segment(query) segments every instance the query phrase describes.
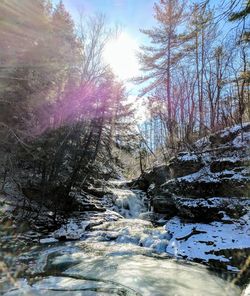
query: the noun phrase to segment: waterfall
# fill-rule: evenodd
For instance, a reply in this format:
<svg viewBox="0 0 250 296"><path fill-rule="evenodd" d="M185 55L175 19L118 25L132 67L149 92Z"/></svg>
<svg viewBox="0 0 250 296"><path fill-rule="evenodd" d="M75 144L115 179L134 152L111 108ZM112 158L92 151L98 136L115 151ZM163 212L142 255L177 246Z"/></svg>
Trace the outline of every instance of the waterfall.
<svg viewBox="0 0 250 296"><path fill-rule="evenodd" d="M141 213L146 211L147 210L146 203L146 197L145 193L140 190L117 189L112 189L112 199L114 204L114 208L113 209L118 212L123 216L126 218L134 218L138 217Z"/></svg>

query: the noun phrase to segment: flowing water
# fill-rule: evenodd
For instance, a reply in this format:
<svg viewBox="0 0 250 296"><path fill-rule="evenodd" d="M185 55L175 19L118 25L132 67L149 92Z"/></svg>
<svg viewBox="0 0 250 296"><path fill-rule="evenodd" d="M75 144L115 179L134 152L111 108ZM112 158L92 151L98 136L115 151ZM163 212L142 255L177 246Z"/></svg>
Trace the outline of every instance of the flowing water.
<svg viewBox="0 0 250 296"><path fill-rule="evenodd" d="M215 296L234 295L240 295L240 289L214 274L202 265L169 258L164 251L168 237L162 228L154 228L150 222L137 219L141 212L146 210L144 199L142 192L122 189L114 189L113 208L127 218L116 221L107 221L99 225L92 227L91 231L86 231L81 239L77 241L59 242L32 245L27 251L21 252L15 259L16 264L21 264L26 266L25 274L13 279L6 274L0 282L0 291L5 295L94 295L109 295L178 296L202 296L211 295Z"/></svg>

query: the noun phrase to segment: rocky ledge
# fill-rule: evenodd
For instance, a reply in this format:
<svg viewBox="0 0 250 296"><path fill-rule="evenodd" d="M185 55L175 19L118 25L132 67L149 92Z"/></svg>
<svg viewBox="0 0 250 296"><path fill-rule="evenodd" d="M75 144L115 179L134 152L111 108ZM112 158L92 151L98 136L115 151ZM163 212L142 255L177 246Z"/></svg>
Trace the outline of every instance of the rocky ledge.
<svg viewBox="0 0 250 296"><path fill-rule="evenodd" d="M221 131L201 139L194 144L192 151L182 152L165 164L143 174L136 185L147 187L147 193L151 200L152 211L151 216L162 216L167 222L165 228L171 237L166 251L170 254L200 262L206 262L210 265L227 268L233 272L243 268L246 260L250 255L250 227L249 223L250 211L250 171L249 167L250 161L250 123L246 123L242 127L238 125Z"/></svg>

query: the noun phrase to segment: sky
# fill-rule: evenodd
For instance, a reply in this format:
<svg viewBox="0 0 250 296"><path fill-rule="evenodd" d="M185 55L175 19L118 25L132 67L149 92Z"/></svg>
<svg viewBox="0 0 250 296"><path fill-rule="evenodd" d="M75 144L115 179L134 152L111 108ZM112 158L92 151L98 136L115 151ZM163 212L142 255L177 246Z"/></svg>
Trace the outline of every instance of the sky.
<svg viewBox="0 0 250 296"><path fill-rule="evenodd" d="M121 32L117 39L118 40L111 40L107 46L104 55L106 62L110 64L113 70L120 80L126 81L131 78L139 75L139 64L135 54L139 51L139 46L146 42L146 36L140 32L140 28L146 29L147 28L151 28L155 23L153 15L153 7L155 0L63 0L66 9L70 12L76 23L80 13L87 15L93 15L100 12L106 16L108 25L113 26L119 26ZM54 4L60 0L53 0Z"/></svg>
<svg viewBox="0 0 250 296"><path fill-rule="evenodd" d="M122 33L117 40L112 40L107 46L104 56L106 62L110 64L114 72L121 80L125 81L140 74L139 70L140 66L136 57L140 45L147 44L148 40L146 36L140 32L140 29L151 29L156 23L153 15L154 13L153 7L155 2L159 3L159 0L63 0L65 6L72 16L76 24L80 13L87 15L93 15L97 13L101 13L105 15L110 26L114 26L118 25L121 29ZM210 0L211 5L218 4L218 0ZM59 0L52 0L55 4L59 2ZM187 1L187 3L192 4L191 0Z"/></svg>
<svg viewBox="0 0 250 296"><path fill-rule="evenodd" d="M132 102L136 110L136 117L138 122L144 121L147 111L145 104L142 98L138 99L138 93L142 86L140 86L128 81L132 78L140 75L140 66L136 55L139 50L140 45L147 43L147 37L139 31L142 29L149 29L153 27L155 23L153 15L153 7L156 0L62 0L66 8L70 13L76 23L80 13L88 16L100 13L104 14L107 20L108 25L112 27L117 25L120 29L120 35L114 40L112 40L108 43L104 52L104 58L106 63L110 64L111 68L118 79L123 81L126 87L128 95L128 102ZM55 4L59 2L59 0L52 0Z"/></svg>
<svg viewBox="0 0 250 296"><path fill-rule="evenodd" d="M140 66L136 54L138 53L140 45L147 44L148 42L147 36L140 32L140 29L149 29L156 25L156 22L153 15L154 13L153 7L155 2L159 3L159 0L62 0L66 8L70 13L76 24L80 14L89 16L101 13L105 15L109 26L114 27L117 25L121 28L121 32L119 36L108 43L104 52L104 59L106 63L110 65L114 73L118 79L123 81L127 88L130 101L135 101L141 105L136 108L141 110L142 118L145 112L144 103L137 98L139 91L142 87L128 81L132 78L140 75ZM211 6L218 4L218 0L211 0L210 2ZM55 5L60 0L51 0Z"/></svg>
<svg viewBox="0 0 250 296"><path fill-rule="evenodd" d="M140 39L139 27L151 27L154 22L153 13L153 7L155 0L63 0L66 7L70 12L74 19L78 17L79 11L83 12L87 15L91 14L100 13L100 12L105 14L110 24L118 24L122 26L127 32L136 38ZM58 0L54 0L53 2L58 2Z"/></svg>

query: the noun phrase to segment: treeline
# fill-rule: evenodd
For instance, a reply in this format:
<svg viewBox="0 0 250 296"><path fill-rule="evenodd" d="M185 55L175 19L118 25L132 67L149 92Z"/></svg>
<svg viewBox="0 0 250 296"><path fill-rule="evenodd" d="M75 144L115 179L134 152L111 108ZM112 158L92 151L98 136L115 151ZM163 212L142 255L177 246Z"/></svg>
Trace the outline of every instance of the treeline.
<svg viewBox="0 0 250 296"><path fill-rule="evenodd" d="M116 80L108 66L103 62L102 53L105 45L114 32L107 27L104 16L88 18L81 16L77 27L61 1L55 8L49 0L9 0L0 2L0 38L1 42L0 65L0 150L2 185L2 191L8 179L12 179L28 192L33 192L33 197L38 196L40 201L49 201L56 210L59 204L61 208L70 209L72 200L70 197L72 189L76 186L85 185L90 178L101 176L111 176L117 173L116 166L120 164L115 151L117 146L122 147L123 142L127 140L130 128L131 107L125 103L126 95L124 86Z"/></svg>
<svg viewBox="0 0 250 296"><path fill-rule="evenodd" d="M168 157L179 150L190 148L193 141L198 138L205 136L222 128L250 120L250 105L249 86L250 80L249 59L249 26L248 19L250 11L250 1L223 1L211 9L211 1L198 1L195 5L182 0L162 0L154 6L154 15L157 25L151 29L143 29L142 32L148 37L150 44L141 47L139 57L142 69L142 76L136 79L136 82L143 85L141 95L147 96L150 113L150 117L141 130L151 150L159 150L161 155Z"/></svg>

